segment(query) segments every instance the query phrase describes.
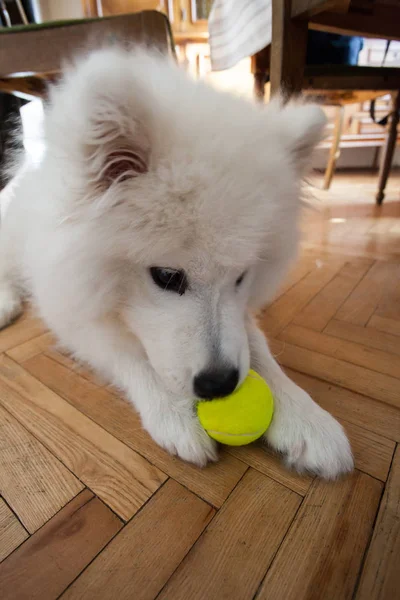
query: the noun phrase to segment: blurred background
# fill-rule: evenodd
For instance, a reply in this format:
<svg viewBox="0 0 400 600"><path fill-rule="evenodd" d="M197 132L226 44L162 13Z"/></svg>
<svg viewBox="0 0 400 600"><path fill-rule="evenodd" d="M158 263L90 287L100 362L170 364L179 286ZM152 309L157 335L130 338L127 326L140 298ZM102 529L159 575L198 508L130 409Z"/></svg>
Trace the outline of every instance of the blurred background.
<svg viewBox="0 0 400 600"><path fill-rule="evenodd" d="M213 7L220 11L215 21L221 20L221 15L228 15L226 27L230 26L232 30L229 35L239 37L243 28L249 20L251 2L233 2L229 0L173 0L23 0L19 2L12 0L1 0L3 26L7 25L7 11L13 25L22 21L17 5L23 8L28 22L43 23L62 20L112 16L153 9L164 12L169 18L174 36L178 59L182 66L195 78L205 79L218 88L252 98L254 82L251 56L240 57L240 52L231 57L232 66L221 70L213 64L210 49L210 22ZM340 150L337 154L335 168L339 170L348 169L378 169L385 137L385 127L391 108L391 94L385 94L375 100L373 119L371 115L371 102L370 98L354 102L344 102L340 116L336 105L330 106L325 100L324 109L329 119L329 128L332 135L339 117L341 123ZM353 46L345 45L345 54L343 54L343 42L344 36L332 36L333 42L323 37L329 35L311 31L308 51L314 63L335 62L335 51L341 60L361 66L386 67L400 66L400 41L391 41L388 47L387 40L376 38L353 38ZM28 151L39 152L40 144L39 130L42 110L40 101L34 101L22 107L22 116L24 123L26 144ZM333 139L329 137L318 150L313 163L316 169L324 170L328 162ZM18 100L3 97L3 122L7 113L22 105ZM234 6L243 6L231 24L228 11ZM400 152L397 148L391 166L396 167L400 165ZM254 6L269 5L270 0L254 0ZM269 97L267 81L265 99Z"/></svg>

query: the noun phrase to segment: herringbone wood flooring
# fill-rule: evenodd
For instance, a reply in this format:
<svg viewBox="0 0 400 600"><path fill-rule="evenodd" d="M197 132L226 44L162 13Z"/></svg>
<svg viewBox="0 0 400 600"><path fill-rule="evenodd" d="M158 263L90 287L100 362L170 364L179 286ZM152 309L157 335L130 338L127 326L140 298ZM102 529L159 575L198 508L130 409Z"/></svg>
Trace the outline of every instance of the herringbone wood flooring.
<svg viewBox="0 0 400 600"><path fill-rule="evenodd" d="M62 599L213 600L395 599L400 586L400 192L400 177L393 176L382 212L373 207L374 176L337 176L331 194L316 193L321 199L321 210L305 215L303 253L276 299L259 318L281 364L318 402L344 423L353 447L357 468L354 474L332 484L286 471L278 457L258 446L223 450L220 462L201 471L165 454L144 432L133 409L112 389L54 347L52 338L29 312L0 335L0 560L0 599Z"/></svg>

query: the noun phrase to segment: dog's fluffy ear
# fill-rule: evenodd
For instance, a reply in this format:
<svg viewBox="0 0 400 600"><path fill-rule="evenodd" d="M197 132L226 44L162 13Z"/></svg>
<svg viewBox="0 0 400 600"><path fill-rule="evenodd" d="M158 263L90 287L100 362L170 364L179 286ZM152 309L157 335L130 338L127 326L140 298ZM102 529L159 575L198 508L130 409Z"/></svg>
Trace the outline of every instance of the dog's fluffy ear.
<svg viewBox="0 0 400 600"><path fill-rule="evenodd" d="M114 183L139 176L149 171L150 149L149 130L145 97L137 79L146 66L136 60L136 71L133 70L131 55L119 48L108 48L88 55L66 69L63 81L51 90L50 107L46 121L46 134L49 144L57 148L58 155L62 151L79 170L85 169L85 181L106 189Z"/></svg>
<svg viewBox="0 0 400 600"><path fill-rule="evenodd" d="M286 143L295 163L297 169L302 173L309 165L313 151L318 143L323 139L327 120L323 111L315 105L309 104L299 104L295 102L286 105L282 110L282 114L286 135Z"/></svg>
<svg viewBox="0 0 400 600"><path fill-rule="evenodd" d="M94 98L92 110L87 125L84 150L86 163L90 171L91 178L103 187L107 188L112 184L144 174L148 171L150 155L150 144L143 124L139 118L129 111L128 107L121 105L113 99L112 95L102 94Z"/></svg>

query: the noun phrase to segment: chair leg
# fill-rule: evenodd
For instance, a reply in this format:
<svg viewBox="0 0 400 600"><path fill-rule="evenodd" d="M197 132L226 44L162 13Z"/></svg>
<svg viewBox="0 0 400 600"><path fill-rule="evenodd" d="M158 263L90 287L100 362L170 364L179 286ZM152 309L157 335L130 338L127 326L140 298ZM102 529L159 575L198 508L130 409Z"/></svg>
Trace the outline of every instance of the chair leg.
<svg viewBox="0 0 400 600"><path fill-rule="evenodd" d="M393 109L389 124L386 141L380 166L378 187L378 191L376 197L376 201L378 205L382 204L384 198L386 185L390 171L397 139L397 126L399 121L400 99L400 91L393 96Z"/></svg>
<svg viewBox="0 0 400 600"><path fill-rule="evenodd" d="M335 170L337 161L340 155L340 142L343 128L344 114L344 105L337 106L337 111L335 123L334 134L332 144L330 151L329 156L327 167L325 172L323 188L325 190L329 190L331 183Z"/></svg>
<svg viewBox="0 0 400 600"><path fill-rule="evenodd" d="M263 102L265 99L265 86L268 79L270 68L270 46L267 46L251 57L251 69L254 79L254 85L253 90L255 99Z"/></svg>
<svg viewBox="0 0 400 600"><path fill-rule="evenodd" d="M272 0L272 34L271 57L271 96L282 92L286 101L291 95L300 93L302 88L306 58L307 41L308 31L308 24L307 20L292 19L291 15L292 0Z"/></svg>
<svg viewBox="0 0 400 600"><path fill-rule="evenodd" d="M260 101L264 101L265 96L265 92L266 76L264 73L254 73L254 85L253 90L255 99Z"/></svg>

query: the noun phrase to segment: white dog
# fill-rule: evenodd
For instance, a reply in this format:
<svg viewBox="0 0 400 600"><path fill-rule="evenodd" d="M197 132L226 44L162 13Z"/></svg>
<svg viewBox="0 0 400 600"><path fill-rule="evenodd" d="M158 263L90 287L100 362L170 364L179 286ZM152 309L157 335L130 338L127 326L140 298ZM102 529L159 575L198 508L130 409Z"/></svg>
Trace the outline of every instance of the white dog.
<svg viewBox="0 0 400 600"><path fill-rule="evenodd" d="M152 55L145 50L127 51L113 48L94 52L67 73L62 84L53 89L45 121L46 154L39 167L23 172L14 199L2 221L0 248L0 326L5 326L21 312L21 298L27 293L33 300L45 322L76 357L90 364L126 392L154 440L168 451L201 466L218 457L216 445L200 427L195 412L195 400L228 395L242 382L251 365L267 380L275 397L275 415L265 438L270 446L286 455L288 463L300 471L309 470L329 479L352 469L353 461L349 443L341 426L303 391L287 378L273 358L251 314L271 299L296 250L301 176L313 147L320 140L325 121L320 110L312 106L280 105L274 102L265 109L190 80L170 60Z"/></svg>

